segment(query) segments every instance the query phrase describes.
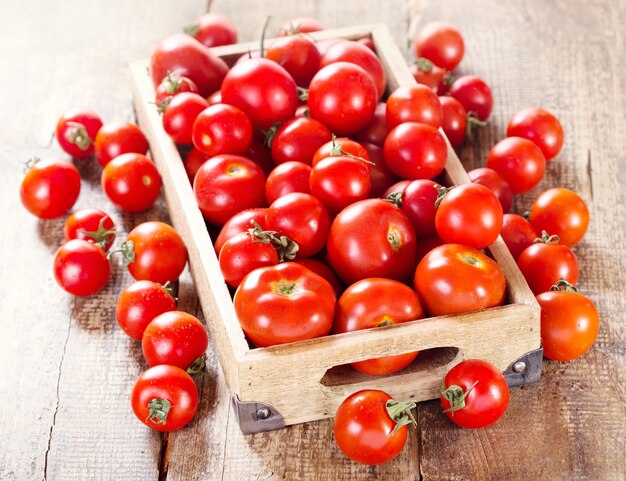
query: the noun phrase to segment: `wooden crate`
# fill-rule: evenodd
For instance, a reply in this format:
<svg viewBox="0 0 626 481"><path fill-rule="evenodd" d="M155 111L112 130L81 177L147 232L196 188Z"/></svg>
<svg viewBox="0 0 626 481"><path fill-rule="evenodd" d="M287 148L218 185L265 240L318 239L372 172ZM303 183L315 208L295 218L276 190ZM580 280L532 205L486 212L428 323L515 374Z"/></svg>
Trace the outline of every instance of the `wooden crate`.
<svg viewBox="0 0 626 481"><path fill-rule="evenodd" d="M444 316L266 348L250 348L237 319L229 291L223 279L207 228L198 207L177 148L162 128L161 118L154 105L154 90L148 71L148 60L131 64L134 87L134 100L139 121L150 142L152 156L163 178L165 200L174 226L182 235L188 248L190 268L213 342L243 431L257 432L332 416L343 399L357 390L368 388L382 389L399 399L426 400L436 398L444 373L463 359L480 358L489 361L503 371L512 386L536 381L540 374L542 355L540 347L540 309L501 237L488 250L504 271L507 281L508 305L457 315ZM387 75L389 90L416 83L385 25L367 25L313 33L312 37L318 40L341 37L351 40L371 35ZM346 364L370 358L400 354L422 350L413 364L399 373L385 377L368 377L353 370ZM453 149L449 146L445 175L450 184L468 183L469 179ZM213 52L228 62L248 51L258 49L258 42L213 48Z"/></svg>

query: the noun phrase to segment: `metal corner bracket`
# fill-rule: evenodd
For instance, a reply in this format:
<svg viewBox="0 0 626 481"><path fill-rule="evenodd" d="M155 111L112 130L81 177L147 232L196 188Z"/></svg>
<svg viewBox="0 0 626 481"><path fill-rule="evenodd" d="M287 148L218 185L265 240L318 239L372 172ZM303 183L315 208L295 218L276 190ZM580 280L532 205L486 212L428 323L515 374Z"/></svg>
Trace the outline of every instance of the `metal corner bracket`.
<svg viewBox="0 0 626 481"><path fill-rule="evenodd" d="M237 394L232 394L232 400L233 408L241 430L245 434L255 433L279 429L285 427L285 424L282 415L271 406L266 404L254 402L241 402Z"/></svg>
<svg viewBox="0 0 626 481"><path fill-rule="evenodd" d="M503 374L510 388L533 383L540 379L543 359L543 347L538 348L538 349L528 352L510 364Z"/></svg>

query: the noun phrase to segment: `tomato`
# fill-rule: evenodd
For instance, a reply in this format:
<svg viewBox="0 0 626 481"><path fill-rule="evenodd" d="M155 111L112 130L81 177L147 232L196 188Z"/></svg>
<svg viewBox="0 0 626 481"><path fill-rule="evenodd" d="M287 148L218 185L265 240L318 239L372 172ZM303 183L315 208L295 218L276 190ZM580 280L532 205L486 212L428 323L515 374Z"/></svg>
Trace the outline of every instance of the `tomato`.
<svg viewBox="0 0 626 481"><path fill-rule="evenodd" d="M415 403L394 401L387 393L379 390L363 390L354 393L345 399L338 408L334 420L334 434L336 442L344 454L354 461L368 465L378 465L389 461L398 455L405 446L408 434L407 424L416 422L410 410L415 407Z"/></svg>
<svg viewBox="0 0 626 481"><path fill-rule="evenodd" d="M298 86L303 87L307 87L320 66L321 55L313 42L304 36L297 35L293 36L286 36L275 39L269 47L266 53L266 58L274 61L283 67L293 78Z"/></svg>
<svg viewBox="0 0 626 481"><path fill-rule="evenodd" d="M429 60L423 57L418 57L413 64L410 65L410 70L417 83L427 86L439 95L443 95L447 89L446 80L446 70L436 65Z"/></svg>
<svg viewBox="0 0 626 481"><path fill-rule="evenodd" d="M309 179L311 172L311 166L297 161L289 161L279 165L269 174L266 184L265 191L267 202L271 204L277 199L282 196L293 192L310 193L309 184Z"/></svg>
<svg viewBox="0 0 626 481"><path fill-rule="evenodd" d="M131 404L133 411L138 419L147 426L157 431L168 432L182 428L192 420L196 412L198 403L198 394L196 385L190 375L178 367L167 365L160 365L151 368L141 374L133 388L131 395Z"/></svg>
<svg viewBox="0 0 626 481"><path fill-rule="evenodd" d="M160 112L162 113L172 97L180 93L188 92L193 93L198 93L198 89L194 82L188 78L171 72L166 75L155 89L155 99Z"/></svg>
<svg viewBox="0 0 626 481"><path fill-rule="evenodd" d="M111 201L122 211L135 213L144 211L152 207L159 195L162 183L161 178L154 164L145 155L133 153L127 153L112 159L104 168L101 177L101 184L102 188Z"/></svg>
<svg viewBox="0 0 626 481"><path fill-rule="evenodd" d="M314 119L306 117L302 117L292 119L282 124L271 140L271 154L273 161L276 165L291 161L295 161L311 165L313 157L320 147L331 140L331 133L322 123Z"/></svg>
<svg viewBox="0 0 626 481"><path fill-rule="evenodd" d="M249 230L235 235L226 241L220 251L219 256L220 269L225 281L232 287L238 287L241 282L246 275L253 270L260 267L271 266L278 264L279 258L277 251L269 236L265 234L260 228L256 229L251 227Z"/></svg>
<svg viewBox="0 0 626 481"><path fill-rule="evenodd" d="M453 97L447 96L438 97L441 103L442 115L442 119L441 126L452 147L456 148L462 145L465 141L467 130L467 112L461 103Z"/></svg>
<svg viewBox="0 0 626 481"><path fill-rule="evenodd" d="M348 138L340 138L334 137L332 140L322 145L313 156L312 167L325 158L336 156L344 156L360 158L368 161L369 157L368 153L362 145Z"/></svg>
<svg viewBox="0 0 626 481"><path fill-rule="evenodd" d="M245 156L251 160L259 166L263 171L267 175L272 171L275 165L271 157L271 153L269 149L265 146L263 142L253 138L252 142Z"/></svg>
<svg viewBox="0 0 626 481"><path fill-rule="evenodd" d="M435 204L439 194L438 189L442 187L437 183L428 179L419 179L410 182L401 193L399 206L411 222L415 231L416 237L420 238L432 235L436 232L435 225L435 221L436 209Z"/></svg>
<svg viewBox="0 0 626 481"><path fill-rule="evenodd" d="M449 71L453 70L462 60L464 53L464 42L461 33L453 26L444 22L437 21L428 23L421 29L416 38L414 49L417 57L422 57L431 61L436 65Z"/></svg>
<svg viewBox="0 0 626 481"><path fill-rule="evenodd" d="M387 127L386 118L386 103L382 102L379 102L376 107L373 118L370 122L364 129L360 130L354 134L356 140L361 143L371 143L382 147L389 130Z"/></svg>
<svg viewBox="0 0 626 481"><path fill-rule="evenodd" d="M471 112L475 113L479 120L484 121L488 118L491 112L493 104L493 98L491 90L487 84L477 76L469 75L465 75L455 79L449 89L448 94L460 102L469 114Z"/></svg>
<svg viewBox="0 0 626 481"><path fill-rule="evenodd" d="M139 127L134 124L127 122L113 122L104 125L98 132L95 138L94 147L94 155L99 164L103 167L107 165L113 158L125 153L133 153L146 154L149 147L147 139Z"/></svg>
<svg viewBox="0 0 626 481"><path fill-rule="evenodd" d="M341 294L343 287L341 282L337 276L328 265L314 258L297 258L292 261L303 266L327 280L332 287L337 297Z"/></svg>
<svg viewBox="0 0 626 481"><path fill-rule="evenodd" d="M207 47L215 47L237 43L237 32L235 27L231 20L225 16L218 13L209 12L204 14L197 18L193 24L184 29L185 32Z"/></svg>
<svg viewBox="0 0 626 481"><path fill-rule="evenodd" d="M56 282L67 292L76 296L89 296L97 293L106 285L110 276L110 265L105 253L101 248L90 242L78 238L67 242L58 249L55 255L53 269Z"/></svg>
<svg viewBox="0 0 626 481"><path fill-rule="evenodd" d="M219 90L210 95L209 95L206 99L209 105L209 106L223 103L222 101L221 90Z"/></svg>
<svg viewBox="0 0 626 481"><path fill-rule="evenodd" d="M131 261L128 265L128 269L135 280L148 280L162 284L177 280L183 271L187 262L187 251L184 243L179 233L170 225L160 222L153 221L140 224L131 230L127 239L126 249L130 251L132 247Z"/></svg>
<svg viewBox="0 0 626 481"><path fill-rule="evenodd" d="M290 193L275 200L268 208L265 219L265 225L268 230L276 231L280 235L284 235L299 245L298 257L309 257L319 252L325 245L330 225L330 217L324 205L316 198L311 195L303 193Z"/></svg>
<svg viewBox="0 0 626 481"><path fill-rule="evenodd" d="M194 121L192 129L192 139L194 146L207 156L212 157L222 154L245 154L250 146L253 134L252 125L248 117L239 108L225 104L216 104L201 111Z"/></svg>
<svg viewBox="0 0 626 481"><path fill-rule="evenodd" d="M597 311L591 300L578 292L571 284L564 282L555 284L552 290L538 295L537 300L541 308L541 337L545 357L557 361L567 361L575 359L586 353L592 346L597 336L599 328L599 319Z"/></svg>
<svg viewBox="0 0 626 481"><path fill-rule="evenodd" d="M253 221L260 225L261 229L265 229L265 216L268 208L251 208L239 212L226 221L219 233L214 242L214 246L216 254L219 255L221 249L226 241L232 237L253 227Z"/></svg>
<svg viewBox="0 0 626 481"><path fill-rule="evenodd" d="M370 198L378 198L383 197L384 192L393 184L399 180L397 176L393 174L387 166L384 160L384 156L382 147L369 143L363 143L362 146L367 152L369 159L372 164L369 164L370 180L371 185L369 195Z"/></svg>
<svg viewBox="0 0 626 481"><path fill-rule="evenodd" d="M500 234L513 257L516 261L523 250L532 245L537 237L537 233L531 224L523 216L508 213L503 215L503 222Z"/></svg>
<svg viewBox="0 0 626 481"><path fill-rule="evenodd" d="M589 222L589 212L585 203L578 194L570 190L562 188L552 188L539 195L533 204L530 211L530 222L537 231L547 231L559 237L559 243L570 247L578 243L586 233Z"/></svg>
<svg viewBox="0 0 626 481"><path fill-rule="evenodd" d="M406 122L395 127L388 135L384 144L384 157L388 167L395 174L406 179L432 179L443 171L447 158L447 145L443 137L435 127L425 124L413 122Z"/></svg>
<svg viewBox="0 0 626 481"><path fill-rule="evenodd" d="M209 157L208 157L195 147L192 147L189 151L184 160L184 167L191 184L193 185L194 180L195 176L202 165L207 161Z"/></svg>
<svg viewBox="0 0 626 481"><path fill-rule="evenodd" d="M292 118L298 105L298 97L295 81L287 71L277 63L265 58L254 58L245 62L235 65L226 76L221 88L223 102L237 107L247 114L254 126L263 130L267 130L277 122L282 122Z"/></svg>
<svg viewBox="0 0 626 481"><path fill-rule="evenodd" d="M363 44L354 41L344 40L333 45L325 52L320 61L320 69L337 62L348 62L359 66L369 74L375 84L379 99L383 96L386 86L386 76L382 64L374 52Z"/></svg>
<svg viewBox="0 0 626 481"><path fill-rule="evenodd" d="M193 143L193 126L196 119L209 105L206 99L197 94L188 92L177 94L167 105L163 113L162 121L164 129L175 143L187 145Z"/></svg>
<svg viewBox="0 0 626 481"><path fill-rule="evenodd" d="M333 327L333 333L341 333L402 323L424 318L424 314L416 292L400 282L382 278L368 278L357 282L349 286L337 302ZM355 369L365 374L375 376L388 375L399 371L410 365L417 356L419 352L410 352L405 354L377 358L351 363Z"/></svg>
<svg viewBox="0 0 626 481"><path fill-rule="evenodd" d="M149 323L157 316L165 312L176 310L176 301L167 289L160 284L146 280L141 280L133 283L124 289L119 295L116 306L116 318L119 325L126 334L130 337L137 340L141 340L144 332Z"/></svg>
<svg viewBox="0 0 626 481"><path fill-rule="evenodd" d="M57 141L63 150L74 158L85 158L91 156L94 150L94 141L97 134L102 125L102 120L94 111L74 109L67 112L62 115L57 124L55 133Z"/></svg>
<svg viewBox="0 0 626 481"><path fill-rule="evenodd" d="M336 299L332 286L323 278L301 265L289 261L275 266L258 268L246 276L235 293L234 300L234 307L242 328L249 340L259 347L264 347L303 340L327 335L331 329Z"/></svg>
<svg viewBox="0 0 626 481"><path fill-rule="evenodd" d="M427 87L419 84L403 87L399 87L391 93L387 101L386 114L386 120L387 126L390 130L404 122L416 122L430 125L436 128L440 127L442 123L442 108L437 94Z"/></svg>
<svg viewBox="0 0 626 481"><path fill-rule="evenodd" d="M467 173L472 182L478 184L485 186L495 194L501 204L503 212L506 213L510 210L513 199L513 193L507 181L503 179L499 173L492 169L484 167L485 168L477 168L472 170Z"/></svg>
<svg viewBox="0 0 626 481"><path fill-rule="evenodd" d="M225 76L228 71L228 67L224 61L213 54L211 50L190 36L181 33L170 36L160 42L155 49L151 57L150 71L155 88L171 71L177 75L186 77L193 81L202 97L206 97L220 89Z"/></svg>
<svg viewBox="0 0 626 481"><path fill-rule="evenodd" d="M407 186L413 181L410 180L400 180L394 184L389 187L385 192L381 198L385 199L389 198L390 195L395 194L402 194Z"/></svg>
<svg viewBox="0 0 626 481"><path fill-rule="evenodd" d="M95 243L105 251L108 251L115 239L115 225L113 221L106 213L99 209L92 208L88 208L77 211L70 215L66 221L64 229L64 237L66 242L73 239L81 239Z"/></svg>
<svg viewBox="0 0 626 481"><path fill-rule="evenodd" d="M324 28L318 20L310 17L296 17L284 23L280 28L278 34L279 37L301 33L308 33L323 30Z"/></svg>
<svg viewBox="0 0 626 481"><path fill-rule="evenodd" d="M508 137L497 143L490 151L488 155L486 166L498 172L501 176L509 185L514 194L527 192L536 186L542 179L545 172L546 162L541 150L531 141L518 137Z"/></svg>
<svg viewBox="0 0 626 481"><path fill-rule="evenodd" d="M498 264L480 251L472 247L458 244L445 244L431 250L422 260L415 271L414 286L427 313L433 316L462 313L502 305L505 299L506 280L502 270Z"/></svg>
<svg viewBox="0 0 626 481"><path fill-rule="evenodd" d="M444 244L442 240L441 240L436 233L429 236L418 239L416 253L416 258L418 266L421 261L429 252L435 248Z"/></svg>
<svg viewBox="0 0 626 481"><path fill-rule="evenodd" d="M548 161L555 157L560 151L562 147L564 134L563 129L558 119L548 111L540 108L528 108L519 112L512 118L507 127L507 137L521 137L529 140L533 142L540 148L546 159Z"/></svg>
<svg viewBox="0 0 626 481"><path fill-rule="evenodd" d="M372 119L378 102L378 95L376 86L370 75L358 65L347 62L337 62L328 65L318 71L311 81L308 93L308 104L311 117L320 121L334 133L338 135L348 135L356 132L366 127Z"/></svg>
<svg viewBox="0 0 626 481"><path fill-rule="evenodd" d="M373 277L385 277L401 281L410 277L414 270L416 241L414 230L410 221L402 211L388 202L380 199L367 199L352 204L339 213L332 223L328 238L327 247L329 264L343 281L350 284L362 279Z"/></svg>
<svg viewBox="0 0 626 481"><path fill-rule="evenodd" d="M151 367L162 364L175 366L185 370L191 374L201 372L204 368L208 343L208 336L205 328L197 318L190 314L179 311L169 311L158 315L148 324L142 337L142 349L145 360Z"/></svg>
<svg viewBox="0 0 626 481"><path fill-rule="evenodd" d="M41 160L35 158L34 163L29 163L29 167L20 187L20 199L25 208L32 214L41 219L52 219L64 215L75 203L79 195L81 187L80 173L72 163L63 159L50 158Z"/></svg>
<svg viewBox="0 0 626 481"><path fill-rule="evenodd" d="M506 411L509 403L510 393L506 380L503 375L496 367L485 361L477 359L462 360L446 374L440 395L441 405L449 419L456 424L465 428L481 428L492 424L499 420Z"/></svg>

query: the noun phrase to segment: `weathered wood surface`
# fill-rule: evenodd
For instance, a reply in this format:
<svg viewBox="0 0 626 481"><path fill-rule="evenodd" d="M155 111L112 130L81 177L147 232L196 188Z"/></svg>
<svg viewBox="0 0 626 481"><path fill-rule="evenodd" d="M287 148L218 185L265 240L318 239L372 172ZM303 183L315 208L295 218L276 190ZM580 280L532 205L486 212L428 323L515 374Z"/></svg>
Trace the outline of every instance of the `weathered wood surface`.
<svg viewBox="0 0 626 481"><path fill-rule="evenodd" d="M550 186L567 186L582 193L591 210L591 229L576 250L581 267L580 286L596 303L602 320L597 345L582 359L565 364L546 362L539 384L514 390L508 412L497 425L476 432L457 429L441 416L436 402L423 403L417 409L418 427L399 459L374 469L349 463L333 444L331 420L298 425L276 432L243 436L236 425L220 369L212 356L208 372L200 381L201 403L196 420L184 430L165 436L150 432L135 420L127 401L134 379L145 367L139 347L117 328L113 315L116 296L131 279L121 268L114 269L113 279L99 297L73 301L54 284L51 271L52 254L61 241L63 220L39 222L23 210L17 197L22 161L33 155L61 155L60 149L51 141L54 125L61 112L76 105L94 108L105 120L133 119L128 61L146 57L158 39L188 23L207 7L201 0L72 1L30 2L4 2L0 23L0 103L3 113L0 123L0 211L5 224L0 240L0 330L4 341L0 349L2 408L0 415L0 479L129 479L377 479L474 480L478 479L619 480L626 479L626 329L622 320L626 305L623 286L626 281L625 183L626 89L624 66L626 7L625 1L476 1L306 2L215 0L210 7L233 18L244 41L256 38L265 14L274 14L273 25L296 15L314 15L329 27L381 21L389 26L398 44L405 50L413 33L428 20L443 19L460 26L468 47L460 71L480 74L494 87L494 115L475 143L458 152L468 168L482 163L490 146L503 136L508 117L525 106L540 105L558 114L566 130L566 145L538 188L516 200L516 209L524 211L538 192ZM145 214L130 216L117 213L99 190L100 169L87 161L77 163L85 179L77 207L98 206L110 211L125 232L147 218L168 219L161 204ZM188 276L180 283L181 308L201 314Z"/></svg>

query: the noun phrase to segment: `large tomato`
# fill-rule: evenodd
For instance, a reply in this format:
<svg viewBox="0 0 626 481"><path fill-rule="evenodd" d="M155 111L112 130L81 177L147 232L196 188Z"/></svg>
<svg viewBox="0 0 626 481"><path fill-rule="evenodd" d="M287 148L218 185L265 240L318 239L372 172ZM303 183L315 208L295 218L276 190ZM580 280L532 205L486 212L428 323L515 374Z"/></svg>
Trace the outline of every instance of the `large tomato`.
<svg viewBox="0 0 626 481"><path fill-rule="evenodd" d="M585 203L578 194L570 190L562 188L554 188L541 193L532 205L530 212L530 223L538 232L545 231L558 236L561 244L571 247L579 242L583 237L587 230L589 222L589 212Z"/></svg>

